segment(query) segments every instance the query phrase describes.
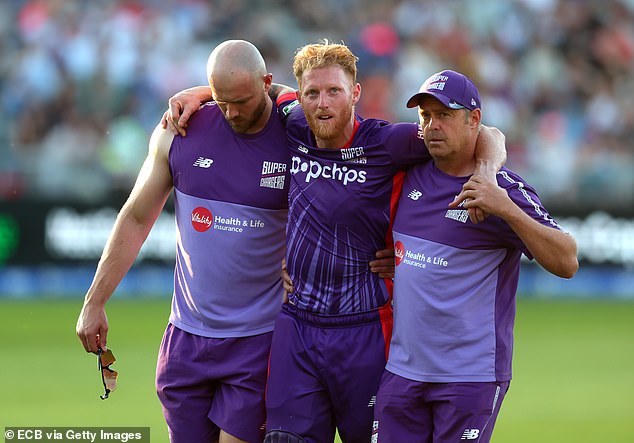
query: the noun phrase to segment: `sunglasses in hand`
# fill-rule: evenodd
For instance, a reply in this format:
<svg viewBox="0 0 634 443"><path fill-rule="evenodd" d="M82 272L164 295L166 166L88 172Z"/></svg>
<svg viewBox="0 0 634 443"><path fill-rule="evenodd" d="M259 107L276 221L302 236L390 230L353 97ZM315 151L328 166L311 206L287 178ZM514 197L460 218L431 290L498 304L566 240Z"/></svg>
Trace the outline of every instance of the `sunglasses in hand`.
<svg viewBox="0 0 634 443"><path fill-rule="evenodd" d="M101 373L102 381L105 390L105 394L99 396L103 400L109 397L109 394L116 389L116 383L118 372L110 368L110 367L116 360L111 350L102 351L101 347L98 351L98 368Z"/></svg>

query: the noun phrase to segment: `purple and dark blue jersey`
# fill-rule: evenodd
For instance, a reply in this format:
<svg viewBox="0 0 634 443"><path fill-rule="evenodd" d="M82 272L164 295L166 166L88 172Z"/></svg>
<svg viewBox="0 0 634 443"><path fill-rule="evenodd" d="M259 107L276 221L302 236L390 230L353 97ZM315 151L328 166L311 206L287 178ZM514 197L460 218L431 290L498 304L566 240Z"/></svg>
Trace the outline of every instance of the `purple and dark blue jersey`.
<svg viewBox="0 0 634 443"><path fill-rule="evenodd" d="M284 231L287 218L289 177L289 153L283 123L275 107L265 128L256 134L238 134L233 131L215 104L206 104L189 121L187 137L175 136L169 154L169 164L173 179L177 232L175 283L170 320L175 326L189 333L214 338L249 336L272 331L275 317L279 310L283 292L280 276L280 264L284 256Z"/></svg>
<svg viewBox="0 0 634 443"><path fill-rule="evenodd" d="M287 268L295 289L288 299L299 309L323 315L338 315L372 311L385 304L389 297L388 283L369 270L369 262L375 258L376 251L391 246L391 225L400 188L398 173L429 157L417 124L390 124L384 121L356 117L354 136L346 146L339 149L318 149L299 105L287 118L286 126L291 154L289 201L289 215L286 234L287 248L286 258Z"/></svg>
<svg viewBox="0 0 634 443"><path fill-rule="evenodd" d="M466 208L449 209L448 205L461 190L468 177L454 177L439 171L431 161L409 169L405 179L393 228L397 264L394 285L394 326L387 370L406 378L426 382L485 382L510 380L515 310L515 297L519 274L520 257L522 253L532 258L526 247L505 221L498 217L490 216L478 224L471 223ZM521 177L504 167L497 175L498 183L518 206L541 224L559 229L557 224L543 207L534 189L524 183Z"/></svg>

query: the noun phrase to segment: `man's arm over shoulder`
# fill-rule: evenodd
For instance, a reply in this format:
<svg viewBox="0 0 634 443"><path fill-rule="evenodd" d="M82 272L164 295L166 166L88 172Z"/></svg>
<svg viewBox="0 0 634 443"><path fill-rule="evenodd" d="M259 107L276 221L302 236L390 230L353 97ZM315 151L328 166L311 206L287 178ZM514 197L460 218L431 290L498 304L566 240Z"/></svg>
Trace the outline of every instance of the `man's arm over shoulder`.
<svg viewBox="0 0 634 443"><path fill-rule="evenodd" d="M105 310L105 304L134 262L142 245L159 215L172 189L172 180L168 160L169 149L174 136L159 125L154 131L150 140L148 153L130 195L117 216L114 226L105 246L91 285L86 294L84 303L76 325L76 332L86 351L96 353L99 348L106 349L106 342L108 326Z"/></svg>
<svg viewBox="0 0 634 443"><path fill-rule="evenodd" d="M505 163L507 155L506 156L505 136L498 128L482 125L479 132L475 152L476 168L474 172L474 176L480 176L490 180L496 183L496 174Z"/></svg>
<svg viewBox="0 0 634 443"><path fill-rule="evenodd" d="M432 159L425 143L421 128L418 123L406 122L390 123L383 120L368 119L365 121L375 121L373 129L378 141L382 143L387 147L393 164L400 170L405 170L414 165Z"/></svg>
<svg viewBox="0 0 634 443"><path fill-rule="evenodd" d="M210 86L195 86L190 88L180 91L171 97L168 102L168 109L162 116L160 125L165 129L169 129L174 134L186 135L186 130L190 117L199 109L201 104L213 100Z"/></svg>
<svg viewBox="0 0 634 443"><path fill-rule="evenodd" d="M496 128L482 125L479 132L475 152L476 167L471 179L484 180L488 180L492 184L496 184L496 174L506 162L506 156L505 137L503 133ZM477 224L485 219L488 214L483 208L471 205L468 208L469 217L472 222ZM460 203L466 199L465 192L466 188L464 186L462 190L448 206L453 208L457 207Z"/></svg>
<svg viewBox="0 0 634 443"><path fill-rule="evenodd" d="M277 83L272 83L269 89L269 95L272 100L276 101L284 97L291 97L296 98L296 90L286 85ZM290 96L286 95L288 94L293 94Z"/></svg>
<svg viewBox="0 0 634 443"><path fill-rule="evenodd" d="M161 126L175 134L186 136L186 128L191 117L195 112L199 110L201 104L212 101L213 97L209 86L196 86L180 91L171 97L168 102L168 109L164 114L161 120ZM272 83L269 89L269 95L273 101L277 101L278 105L282 103L288 103L296 98L294 89L286 85L276 83Z"/></svg>

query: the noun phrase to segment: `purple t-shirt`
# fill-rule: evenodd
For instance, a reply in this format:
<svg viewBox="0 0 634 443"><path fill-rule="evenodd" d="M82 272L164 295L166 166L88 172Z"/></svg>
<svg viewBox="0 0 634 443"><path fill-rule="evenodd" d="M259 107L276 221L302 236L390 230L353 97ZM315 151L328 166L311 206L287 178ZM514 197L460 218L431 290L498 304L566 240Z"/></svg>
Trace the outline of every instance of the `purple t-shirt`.
<svg viewBox="0 0 634 443"><path fill-rule="evenodd" d="M280 308L283 292L280 276L280 267L284 254L284 231L287 218L289 177L287 140L282 121L275 107L265 128L256 134L238 134L233 131L216 104L207 104L190 118L187 137L175 136L169 154L169 162L173 180L177 230L177 243L174 292L170 320L177 327L193 334L215 338L248 336L272 331L275 317Z"/></svg>
<svg viewBox="0 0 634 443"><path fill-rule="evenodd" d="M510 380L516 293L521 253L531 257L526 247L504 220L491 215L478 225L471 223L465 208L449 209L448 205L469 177L455 177L438 170L431 161L410 169L405 180L393 228L397 263L394 286L394 326L387 367L389 371L409 379L428 382L485 382ZM524 183L521 177L504 167L497 175L498 183L518 206L541 224L555 228L560 228L543 207L534 189Z"/></svg>
<svg viewBox="0 0 634 443"><path fill-rule="evenodd" d="M349 314L372 311L385 304L389 296L386 282L370 271L369 262L375 258L375 252L391 244L390 228L400 187L394 175L429 157L417 124L390 124L384 121L356 117L355 132L348 146L338 149L318 149L301 109L294 109L286 122L291 158L286 263L295 289L288 300L302 310L325 315Z"/></svg>

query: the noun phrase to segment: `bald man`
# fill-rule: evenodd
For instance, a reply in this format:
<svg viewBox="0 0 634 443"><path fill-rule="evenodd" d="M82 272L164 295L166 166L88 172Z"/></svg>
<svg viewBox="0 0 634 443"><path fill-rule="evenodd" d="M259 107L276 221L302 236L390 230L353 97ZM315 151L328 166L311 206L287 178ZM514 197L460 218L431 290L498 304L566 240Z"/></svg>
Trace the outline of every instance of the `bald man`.
<svg viewBox="0 0 634 443"><path fill-rule="evenodd" d="M175 279L171 313L158 356L156 386L172 442L262 442L265 418L264 395L268 357L274 321L281 305L283 291L279 270L284 254L284 232L288 209L288 152L284 129L275 104L269 97L272 79L258 50L249 42L233 40L222 43L210 53L207 68L209 85L215 102L205 105L190 119L186 138L157 126L150 139L149 152L132 191L118 216L103 253L77 322L76 332L86 351L95 353L105 349L108 329L105 305L132 264L172 190L174 194L177 231Z"/></svg>

